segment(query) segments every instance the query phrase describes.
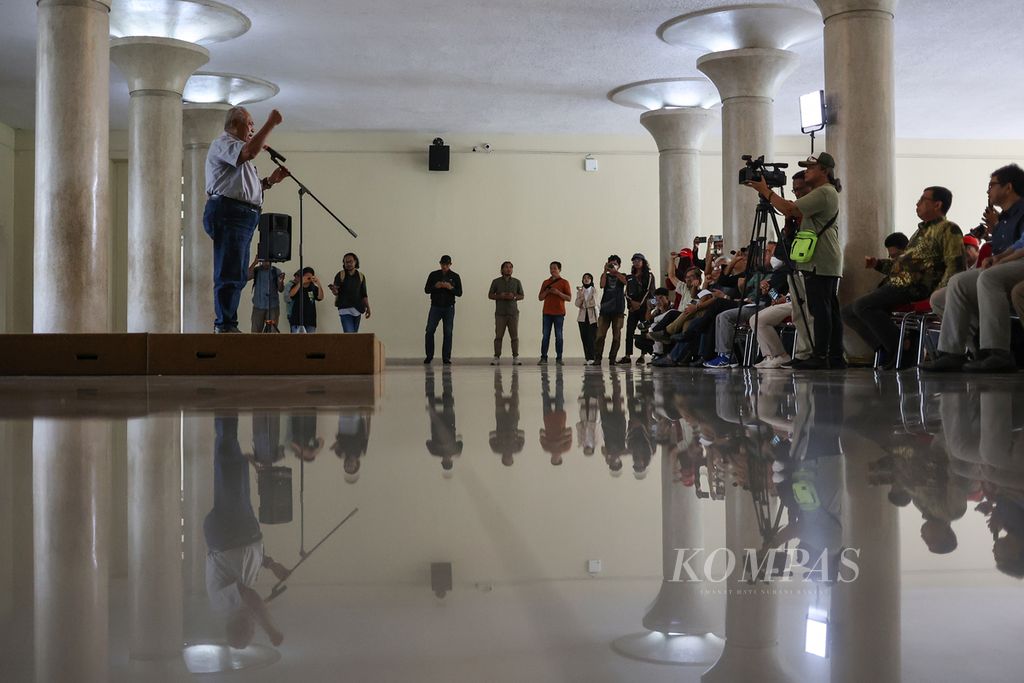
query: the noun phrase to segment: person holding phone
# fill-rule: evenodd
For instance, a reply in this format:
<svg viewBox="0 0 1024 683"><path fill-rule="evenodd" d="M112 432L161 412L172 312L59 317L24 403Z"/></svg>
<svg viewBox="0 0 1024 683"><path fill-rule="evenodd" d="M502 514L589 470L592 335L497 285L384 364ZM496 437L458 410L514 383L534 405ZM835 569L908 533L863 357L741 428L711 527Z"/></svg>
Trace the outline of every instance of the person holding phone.
<svg viewBox="0 0 1024 683"><path fill-rule="evenodd" d="M576 287L576 297L575 304L579 310L577 319L586 362L596 359L594 353L598 319L598 309L594 279L591 273L585 273L582 278L581 285Z"/></svg>
<svg viewBox="0 0 1024 683"><path fill-rule="evenodd" d="M613 336L609 356L609 363L613 365L620 345L623 320L625 313L625 288L627 280L626 276L620 272L621 264L621 259L618 255L612 254L607 259L600 278L600 286L603 291L599 310L597 335L595 341L594 356L589 365L600 365L608 329L612 329Z"/></svg>

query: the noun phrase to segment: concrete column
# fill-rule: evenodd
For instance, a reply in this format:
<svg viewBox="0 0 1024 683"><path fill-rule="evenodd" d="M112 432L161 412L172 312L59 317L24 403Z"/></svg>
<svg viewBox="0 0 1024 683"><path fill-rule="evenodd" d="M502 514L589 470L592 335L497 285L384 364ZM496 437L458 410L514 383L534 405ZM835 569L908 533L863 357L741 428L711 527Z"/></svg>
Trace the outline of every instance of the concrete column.
<svg viewBox="0 0 1024 683"><path fill-rule="evenodd" d="M847 182L841 195L840 239L844 249L845 263L840 298L850 302L874 287L878 276L862 267L864 254L876 250L894 225L895 148L894 115L894 16L897 0L815 0L824 18L825 88L830 120L827 132L828 151L837 159L836 176Z"/></svg>
<svg viewBox="0 0 1024 683"><path fill-rule="evenodd" d="M108 645L109 632L108 579L110 472L110 423L97 420L64 420L36 419L33 428L33 477L35 592L35 665L37 681L63 681L104 682L109 680Z"/></svg>
<svg viewBox="0 0 1024 683"><path fill-rule="evenodd" d="M855 683L867 680L879 683L898 683L901 679L901 598L899 509L887 500L888 487L869 485L868 464L886 455L886 450L873 440L865 438L861 429L843 430L842 442L845 453L845 482L842 506L843 547L858 550L856 580L833 587L830 615L832 644L832 683ZM856 398L863 400L863 392L856 392Z"/></svg>
<svg viewBox="0 0 1024 683"><path fill-rule="evenodd" d="M733 683L737 681L757 681L761 683L787 683L797 680L784 667L779 653L777 611L777 596L772 594L775 589L770 583L748 584L743 578L742 562L747 548L761 548L763 543L758 527L756 513L751 492L738 487L728 486L726 490L726 547L734 553L737 563L734 571L728 576L726 584L729 590L726 602L725 646L722 656L717 663L701 677L702 683Z"/></svg>
<svg viewBox="0 0 1024 683"><path fill-rule="evenodd" d="M203 229L203 214L207 198L205 190L205 163L210 144L223 131L226 111L230 109L229 104L186 104L183 113L183 132L184 154L183 164L184 190L183 262L182 333L210 333L215 317L213 299L213 257L212 241Z"/></svg>
<svg viewBox="0 0 1024 683"><path fill-rule="evenodd" d="M180 332L180 282L182 166L182 93L189 75L209 60L209 51L197 45L172 38L128 37L111 40L110 57L126 77L131 95L129 114L129 190L128 285L133 302L128 311L128 332Z"/></svg>
<svg viewBox="0 0 1024 683"><path fill-rule="evenodd" d="M697 106L653 110L641 115L640 121L655 139L659 149L660 207L660 249L658 267L666 263L670 252L677 251L690 243L700 228L700 148L705 136L716 116L712 111Z"/></svg>
<svg viewBox="0 0 1024 683"><path fill-rule="evenodd" d="M620 654L644 661L690 665L710 665L720 657L724 641L713 633L721 628L720 603L714 597L702 594L710 587L703 579L703 560L706 556L703 528L703 504L697 497L693 488L683 486L675 481L675 458L670 457L667 446L662 449L661 467L662 489L663 581L660 591L641 622L647 632L617 639L611 646ZM692 569L698 580L693 582L681 567L677 575L677 560L682 552L687 559L696 551L699 559L692 562Z"/></svg>
<svg viewBox="0 0 1024 683"><path fill-rule="evenodd" d="M38 332L108 332L109 321L108 289L109 205L109 59L108 44L110 0L38 0L34 226L33 331Z"/></svg>
<svg viewBox="0 0 1024 683"><path fill-rule="evenodd" d="M212 416L197 414L184 416L182 436L184 477L183 497L184 505L184 587L188 595L205 595L205 561L207 549L203 528L205 517L213 507L213 480L214 464L213 453L215 440L214 421Z"/></svg>
<svg viewBox="0 0 1024 683"><path fill-rule="evenodd" d="M708 54L697 60L697 68L710 78L718 89L722 102L723 214L723 233L726 253L749 244L757 200L756 193L738 184L738 174L744 163L740 158L747 154L757 157L764 155L767 161L774 161L774 99L780 85L797 66L798 58L793 52L772 48L744 48Z"/></svg>
<svg viewBox="0 0 1024 683"><path fill-rule="evenodd" d="M128 422L128 514L130 599L129 614L129 656L136 660L165 660L180 659L183 643L183 631L181 462L180 443L181 418L152 416Z"/></svg>

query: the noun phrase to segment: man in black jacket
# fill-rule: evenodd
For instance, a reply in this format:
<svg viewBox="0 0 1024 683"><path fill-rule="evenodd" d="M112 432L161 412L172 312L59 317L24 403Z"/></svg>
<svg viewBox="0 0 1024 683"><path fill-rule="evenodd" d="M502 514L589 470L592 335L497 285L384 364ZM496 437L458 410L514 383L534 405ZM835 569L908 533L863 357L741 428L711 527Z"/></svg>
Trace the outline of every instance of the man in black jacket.
<svg viewBox="0 0 1024 683"><path fill-rule="evenodd" d="M438 323L443 321L442 361L446 366L451 364L452 341L454 322L456 297L462 297L463 290L460 276L451 269L452 258L448 255L443 255L440 260L440 269L430 272L423 291L430 296L431 303L428 315L425 337L425 364L431 363L434 355L434 338Z"/></svg>

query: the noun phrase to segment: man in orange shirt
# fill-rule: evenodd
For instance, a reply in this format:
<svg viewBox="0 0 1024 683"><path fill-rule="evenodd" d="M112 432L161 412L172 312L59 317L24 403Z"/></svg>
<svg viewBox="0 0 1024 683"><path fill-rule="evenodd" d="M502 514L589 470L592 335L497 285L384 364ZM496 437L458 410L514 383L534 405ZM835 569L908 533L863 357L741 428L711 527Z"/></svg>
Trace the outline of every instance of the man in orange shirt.
<svg viewBox="0 0 1024 683"><path fill-rule="evenodd" d="M568 282L560 275L561 263L553 260L550 264L550 277L543 282L537 299L543 302L543 332L541 348L541 355L538 365L547 364L548 360L547 356L552 326L555 330L556 364L563 365L563 326L565 314L565 302L571 301L571 288Z"/></svg>

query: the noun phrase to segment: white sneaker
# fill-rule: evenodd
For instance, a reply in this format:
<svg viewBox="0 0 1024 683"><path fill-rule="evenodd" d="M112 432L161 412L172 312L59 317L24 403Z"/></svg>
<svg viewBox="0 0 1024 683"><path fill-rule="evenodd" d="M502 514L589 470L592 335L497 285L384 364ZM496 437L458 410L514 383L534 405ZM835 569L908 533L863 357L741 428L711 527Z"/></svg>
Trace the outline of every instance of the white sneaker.
<svg viewBox="0 0 1024 683"><path fill-rule="evenodd" d="M516 357L513 357L512 364L515 366L520 366L523 364L522 363L518 356L514 356Z"/></svg>
<svg viewBox="0 0 1024 683"><path fill-rule="evenodd" d="M784 363L790 362L790 356L783 354L783 355L766 358L759 363L755 365L756 368L761 369L778 369L782 367Z"/></svg>
<svg viewBox="0 0 1024 683"><path fill-rule="evenodd" d="M499 357L494 357L490 363L490 365L494 366L498 366L500 364L500 360Z"/></svg>

